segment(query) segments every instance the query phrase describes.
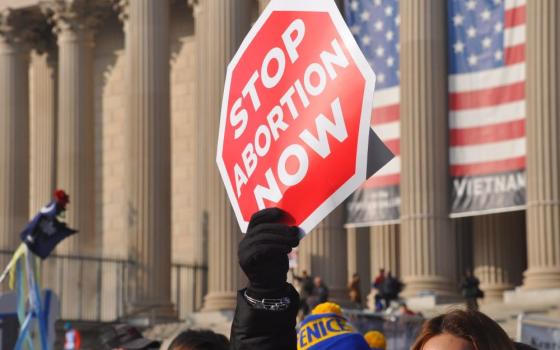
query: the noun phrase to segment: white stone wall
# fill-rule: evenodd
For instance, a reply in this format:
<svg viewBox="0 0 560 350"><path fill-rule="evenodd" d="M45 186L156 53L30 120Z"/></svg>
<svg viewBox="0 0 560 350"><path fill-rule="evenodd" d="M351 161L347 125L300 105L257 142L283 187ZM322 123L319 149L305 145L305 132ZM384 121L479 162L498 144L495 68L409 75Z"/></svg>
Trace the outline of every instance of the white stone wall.
<svg viewBox="0 0 560 350"><path fill-rule="evenodd" d="M124 167L126 156L124 133L126 126L126 64L124 35L122 27L115 16L107 21L96 37L95 64L96 164L97 207L99 213L97 219L98 234L102 237L103 253L104 257L127 259L127 239L126 235L127 211L123 190L127 180ZM176 4L172 13L172 21L170 33L171 55L171 125L172 169L171 173L172 189L172 259L173 263L192 263L192 231L195 226L193 219L193 204L195 199L191 194L194 175L194 107L195 89L194 54L195 44L192 14L184 4ZM103 315L105 319L112 319L115 308L116 284L120 270L110 269L104 273L104 302ZM172 291L174 300L178 300L179 295L181 313L192 307L191 292L193 288L190 276L185 271L181 276L181 283L177 283L176 272L172 277Z"/></svg>

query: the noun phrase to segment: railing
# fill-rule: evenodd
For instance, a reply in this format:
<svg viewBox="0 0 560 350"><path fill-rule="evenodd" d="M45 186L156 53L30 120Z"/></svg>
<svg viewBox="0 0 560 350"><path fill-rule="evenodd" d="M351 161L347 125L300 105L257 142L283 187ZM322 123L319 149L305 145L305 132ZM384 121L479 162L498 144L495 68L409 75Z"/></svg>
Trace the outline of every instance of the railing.
<svg viewBox="0 0 560 350"><path fill-rule="evenodd" d="M172 284L172 302L174 303L179 319L184 320L188 314L201 309L203 298L207 291L207 267L202 265L185 264L175 263L172 266L172 274L171 278Z"/></svg>
<svg viewBox="0 0 560 350"><path fill-rule="evenodd" d="M130 304L132 292L130 276L134 276L134 271L138 266L134 261L122 259L53 254L39 264L39 272L42 288L49 288L57 294L61 303L60 308L61 318L66 319L89 321L112 321L124 318L131 313ZM171 296L179 318L184 319L187 314L200 309L206 285L206 267L202 266L186 264L172 264L171 275ZM7 264L13 252L0 250L0 269ZM7 290L7 283L4 283L3 290Z"/></svg>

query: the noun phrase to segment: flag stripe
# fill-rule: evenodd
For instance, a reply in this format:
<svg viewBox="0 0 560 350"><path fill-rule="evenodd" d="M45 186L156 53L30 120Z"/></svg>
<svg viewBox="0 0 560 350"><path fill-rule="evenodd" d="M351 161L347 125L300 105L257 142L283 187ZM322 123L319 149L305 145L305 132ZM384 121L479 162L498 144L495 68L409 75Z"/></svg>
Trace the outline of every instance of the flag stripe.
<svg viewBox="0 0 560 350"><path fill-rule="evenodd" d="M489 126L490 125L460 129L450 129L450 146L456 146L472 145L497 142L520 138L525 136L525 119L502 123Z"/></svg>
<svg viewBox="0 0 560 350"><path fill-rule="evenodd" d="M511 28L507 28L504 32L504 43L506 47L508 47L515 46L520 44L524 44L526 40L526 25L523 25Z"/></svg>
<svg viewBox="0 0 560 350"><path fill-rule="evenodd" d="M480 72L449 75L449 92L453 93L473 91L484 89L495 86L506 85L518 82L521 82L525 80L526 72L525 64L521 63L510 66L498 68Z"/></svg>
<svg viewBox="0 0 560 350"><path fill-rule="evenodd" d="M400 104L396 104L377 108L374 108L372 115L372 126L374 127L378 125L378 124L382 124L394 122L399 120L400 112Z"/></svg>
<svg viewBox="0 0 560 350"><path fill-rule="evenodd" d="M519 44L519 45L508 47L505 50L505 54L504 58L506 65L511 65L524 62L525 60L525 44Z"/></svg>
<svg viewBox="0 0 560 350"><path fill-rule="evenodd" d="M511 9L506 10L504 16L504 26L507 28L513 27L525 24L526 12L526 7L524 4L523 6L519 6Z"/></svg>
<svg viewBox="0 0 560 350"><path fill-rule="evenodd" d="M496 161L475 163L469 164L452 165L450 171L452 176L456 177L467 176L474 174L479 175L485 175L490 174L524 169L526 165L526 157L524 156L517 157Z"/></svg>
<svg viewBox="0 0 560 350"><path fill-rule="evenodd" d="M373 129L379 137L383 140L385 140L398 139L400 135L400 124L397 120L397 122L387 123L375 126Z"/></svg>
<svg viewBox="0 0 560 350"><path fill-rule="evenodd" d="M496 106L474 109L470 109L455 111L451 111L449 115L449 129L470 128L480 126L490 125L523 119L525 118L525 100L520 100Z"/></svg>
<svg viewBox="0 0 560 350"><path fill-rule="evenodd" d="M399 104L400 98L400 87L393 87L392 88L388 88L381 90L376 90L374 93L374 108L376 108L391 105Z"/></svg>
<svg viewBox="0 0 560 350"><path fill-rule="evenodd" d="M519 138L500 142L475 145L450 147L450 164L468 164L495 161L525 156L526 150L526 143L525 138Z"/></svg>
<svg viewBox="0 0 560 350"><path fill-rule="evenodd" d="M373 188L378 188L392 186L399 185L400 181L400 174L391 174L393 175L379 176L375 176L369 179L363 184L362 188L370 189Z"/></svg>
<svg viewBox="0 0 560 350"><path fill-rule="evenodd" d="M505 0L505 10L508 10L513 8L522 6L526 4L526 0Z"/></svg>
<svg viewBox="0 0 560 350"><path fill-rule="evenodd" d="M461 93L451 93L449 97L449 108L452 110L458 110L472 108L478 108L497 105L520 100L525 98L525 86L524 82L520 82L507 86L502 86L486 89Z"/></svg>

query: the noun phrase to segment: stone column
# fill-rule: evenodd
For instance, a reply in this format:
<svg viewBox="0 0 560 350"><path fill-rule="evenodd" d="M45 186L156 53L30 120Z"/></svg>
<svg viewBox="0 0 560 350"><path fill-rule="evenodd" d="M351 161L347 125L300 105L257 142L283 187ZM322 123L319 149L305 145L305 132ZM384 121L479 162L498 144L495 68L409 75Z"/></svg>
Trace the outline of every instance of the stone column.
<svg viewBox="0 0 560 350"><path fill-rule="evenodd" d="M370 270L370 241L369 228L365 227L358 228L349 228L346 230L347 240L347 256L348 260L347 267L347 272L348 280L352 279L352 274L357 273L360 277L362 304L365 305L366 298L369 292L370 280L371 273Z"/></svg>
<svg viewBox="0 0 560 350"><path fill-rule="evenodd" d="M301 270L307 270L312 276L320 276L329 288L330 292L330 298L334 300L344 300L348 298L347 288L347 239L344 227L345 219L345 209L342 204L330 214L311 232L300 242L299 251L300 266L297 267Z"/></svg>
<svg viewBox="0 0 560 350"><path fill-rule="evenodd" d="M37 35L32 43L34 49L31 53L31 64L29 72L30 88L30 185L30 195L29 202L30 216L34 215L51 200L56 185L57 121L57 59L56 45L54 38L46 22L38 23L36 31ZM42 262L41 271L42 287L58 290L58 272L57 265L59 261L50 259Z"/></svg>
<svg viewBox="0 0 560 350"><path fill-rule="evenodd" d="M456 279L452 282L458 287L461 283L467 270L473 271L474 250L473 247L473 217L466 217L462 218L455 218L451 220L452 227L456 235L456 275L455 273Z"/></svg>
<svg viewBox="0 0 560 350"><path fill-rule="evenodd" d="M401 123L402 168L401 179L402 209L401 240L401 273L407 286L404 294L410 296L414 295L421 291L429 290L441 295L447 294L456 289L451 283L455 273L455 237L448 218L448 185L447 101L446 38L447 24L446 0L402 0L401 5Z"/></svg>
<svg viewBox="0 0 560 350"><path fill-rule="evenodd" d="M368 296L368 306L370 309L374 309L374 298L376 291L371 289L371 284L379 273L379 269L385 269L386 272L390 272L395 276L400 277L400 264L399 257L400 253L399 244L399 230L400 228L398 224L386 225L374 226L369 228L370 244L370 273L368 287L370 292Z"/></svg>
<svg viewBox="0 0 560 350"><path fill-rule="evenodd" d="M28 190L29 182L28 91L28 63L29 53L21 35L24 31L23 16L8 9L0 12L0 249L10 251L16 248L20 244L19 233L29 219L29 194ZM1 255L0 264L5 267L9 259L9 255Z"/></svg>
<svg viewBox="0 0 560 350"><path fill-rule="evenodd" d="M523 212L513 212L500 214L475 216L473 220L474 264L474 273L481 283L481 288L485 293L484 301L502 301L504 291L511 289L521 282L521 277L524 261L523 240L525 221Z"/></svg>
<svg viewBox="0 0 560 350"><path fill-rule="evenodd" d="M54 48L33 50L31 57L30 82L30 185L30 214L32 215L51 200L56 184L56 167L57 135L56 131L57 109L57 57Z"/></svg>
<svg viewBox="0 0 560 350"><path fill-rule="evenodd" d="M195 129L193 146L194 164L196 164L195 177L190 183L191 193L198 199L193 202L193 216L194 222L192 226L194 230L191 234L193 250L192 262L196 265L202 267L208 267L208 210L206 189L208 185L206 172L207 168L206 162L212 157L209 153L207 146L209 143L207 139L208 132L207 127L209 118L199 118L200 113L204 113L208 107L207 96L199 91L208 91L208 84L206 80L210 73L206 60L209 54L207 50L208 45L204 41L209 37L206 31L211 30L211 25L202 14L203 5L198 5L198 0L187 0L188 6L192 7L195 27L196 47L195 53L196 61L196 78L195 87L197 92L195 99L195 114L193 125ZM205 268L195 273L192 292L197 296L194 305L195 310L200 310L204 305L204 297L208 290L208 272Z"/></svg>
<svg viewBox="0 0 560 350"><path fill-rule="evenodd" d="M169 1L135 0L129 2L128 7L123 9L128 15L125 26L128 66L127 70L128 100L128 128L125 136L129 156L126 165L127 177L126 200L128 219L129 256L137 265L134 270L132 282L134 291L131 302L131 313L137 316L163 319L174 317L173 306L171 302L171 244L170 135L170 80Z"/></svg>
<svg viewBox="0 0 560 350"><path fill-rule="evenodd" d="M396 276L400 276L399 247L399 225L395 224L383 225L370 227L370 249L371 261L370 266L372 281L378 274L380 269L384 268L386 272L391 272Z"/></svg>
<svg viewBox="0 0 560 350"><path fill-rule="evenodd" d="M55 25L58 48L58 80L57 175L57 185L71 195L66 218L69 226L77 228L80 232L61 243L61 249L64 253L75 254L97 254L99 246L95 228L95 200L96 196L94 187L95 179L94 114L93 67L94 27L97 21L87 0L73 2L65 0L54 0L43 3L44 9Z"/></svg>
<svg viewBox="0 0 560 350"><path fill-rule="evenodd" d="M70 227L78 229L79 233L64 240L56 250L60 253L74 255L95 256L100 253L100 241L95 228L96 213L95 170L95 145L93 57L94 41L94 30L99 20L98 13L91 1L50 0L41 3L43 11L54 25L54 31L57 37L58 53L58 83L57 158L57 170L56 175L57 187L65 190L70 196L66 220ZM63 318L78 319L96 315L97 280L94 266L65 260L62 268L64 284L60 292L62 303L61 310Z"/></svg>
<svg viewBox="0 0 560 350"><path fill-rule="evenodd" d="M198 86L197 109L197 128L198 138L197 163L200 171L197 177L197 184L201 206L199 212L202 229L206 221L208 225L208 280L208 293L205 298L203 310L208 311L234 309L236 300L236 291L243 285L243 278L237 262L237 245L242 236L236 219L231 207L215 162L215 158L223 88L225 80L226 67L251 25L251 0L204 0L195 5L195 29L197 44L197 82Z"/></svg>
<svg viewBox="0 0 560 350"><path fill-rule="evenodd" d="M560 3L555 0L528 0L527 5L527 84L526 88L527 98L527 231L528 257L528 269L525 273L524 288L531 289L560 288L560 151L560 98L560 63L557 56L560 51Z"/></svg>

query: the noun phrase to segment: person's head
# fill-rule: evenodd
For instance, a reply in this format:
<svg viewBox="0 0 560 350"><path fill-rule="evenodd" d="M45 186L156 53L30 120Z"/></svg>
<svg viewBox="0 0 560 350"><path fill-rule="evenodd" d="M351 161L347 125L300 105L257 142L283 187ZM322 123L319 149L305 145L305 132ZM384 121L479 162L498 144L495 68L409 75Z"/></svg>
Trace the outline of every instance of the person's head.
<svg viewBox="0 0 560 350"><path fill-rule="evenodd" d="M138 350L159 349L160 343L156 341L144 338L140 332L135 328L126 324L119 324L110 326L102 330L100 338L101 342L106 349L119 350Z"/></svg>
<svg viewBox="0 0 560 350"><path fill-rule="evenodd" d="M72 329L72 326L70 322L65 322L63 327L65 331L68 331Z"/></svg>
<svg viewBox="0 0 560 350"><path fill-rule="evenodd" d="M385 274L385 269L383 268L382 267L379 271L379 275L384 276Z"/></svg>
<svg viewBox="0 0 560 350"><path fill-rule="evenodd" d="M411 350L515 350L513 343L501 327L494 321L487 316L477 311L471 311L455 310L436 317L426 322L423 327L421 332Z"/></svg>
<svg viewBox="0 0 560 350"><path fill-rule="evenodd" d="M322 282L322 278L320 276L316 276L313 281L315 286L317 287L321 287L323 283Z"/></svg>
<svg viewBox="0 0 560 350"><path fill-rule="evenodd" d="M358 273L354 273L352 276L352 278L354 281L358 281L360 278L359 279L359 275Z"/></svg>
<svg viewBox="0 0 560 350"><path fill-rule="evenodd" d="M471 277L472 275L472 271L470 269L466 269L465 272L465 276L467 277Z"/></svg>
<svg viewBox="0 0 560 350"><path fill-rule="evenodd" d="M390 278L392 277L392 272L390 271L389 270L386 274L387 277Z"/></svg>
<svg viewBox="0 0 560 350"><path fill-rule="evenodd" d="M306 270L302 270L302 276L304 277L308 277L308 274Z"/></svg>
<svg viewBox="0 0 560 350"><path fill-rule="evenodd" d="M173 340L168 349L169 350L229 350L229 341L225 336L209 330L188 330L181 333Z"/></svg>

